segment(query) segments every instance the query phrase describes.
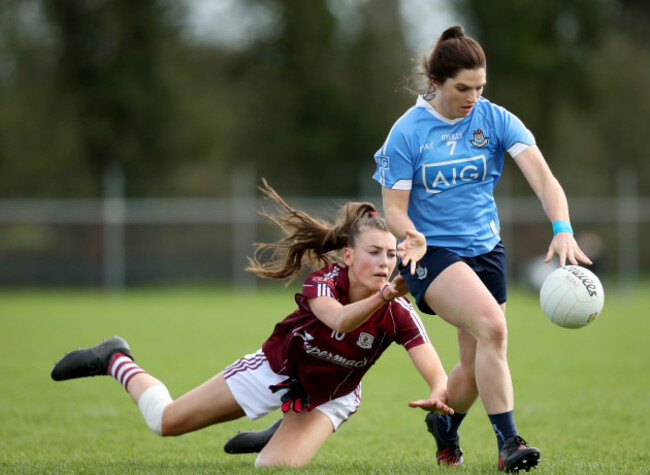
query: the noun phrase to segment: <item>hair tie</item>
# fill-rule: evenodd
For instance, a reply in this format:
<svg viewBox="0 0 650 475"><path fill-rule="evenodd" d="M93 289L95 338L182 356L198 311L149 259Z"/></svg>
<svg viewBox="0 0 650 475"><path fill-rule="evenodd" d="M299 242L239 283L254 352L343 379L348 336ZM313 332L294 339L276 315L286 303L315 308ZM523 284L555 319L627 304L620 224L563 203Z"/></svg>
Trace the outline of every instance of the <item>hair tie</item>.
<svg viewBox="0 0 650 475"><path fill-rule="evenodd" d="M457 38L465 36L463 28L459 25L456 25L458 26L447 28L449 29L445 30L441 36L442 41L450 39Z"/></svg>
<svg viewBox="0 0 650 475"><path fill-rule="evenodd" d="M376 211L372 211L368 212L368 217L378 216L378 212Z"/></svg>

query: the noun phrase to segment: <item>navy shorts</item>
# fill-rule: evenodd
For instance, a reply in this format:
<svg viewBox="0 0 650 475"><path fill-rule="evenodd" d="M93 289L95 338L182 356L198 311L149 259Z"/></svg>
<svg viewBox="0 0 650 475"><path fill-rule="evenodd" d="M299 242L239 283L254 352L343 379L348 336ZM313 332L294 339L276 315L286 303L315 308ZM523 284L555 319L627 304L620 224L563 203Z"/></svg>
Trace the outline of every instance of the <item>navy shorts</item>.
<svg viewBox="0 0 650 475"><path fill-rule="evenodd" d="M436 313L424 300L424 293L431 283L444 269L457 262L464 262L472 268L499 304L505 303L507 299L506 285L507 281L505 248L500 241L491 252L473 257L466 257L460 256L445 248L428 246L427 251L423 257L417 264L415 274L410 274L410 266L399 265L399 270L406 282L409 290L413 296L420 311L427 314L435 315Z"/></svg>

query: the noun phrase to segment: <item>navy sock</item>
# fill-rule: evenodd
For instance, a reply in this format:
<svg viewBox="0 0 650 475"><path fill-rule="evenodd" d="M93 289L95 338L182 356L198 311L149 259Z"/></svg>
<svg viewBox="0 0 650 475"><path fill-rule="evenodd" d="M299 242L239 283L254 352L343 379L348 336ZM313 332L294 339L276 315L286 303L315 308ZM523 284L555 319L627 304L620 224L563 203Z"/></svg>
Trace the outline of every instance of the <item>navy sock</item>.
<svg viewBox="0 0 650 475"><path fill-rule="evenodd" d="M466 414L457 413L457 412L452 415L440 415L438 419L438 431L441 437L445 440L452 440L458 437L458 429Z"/></svg>
<svg viewBox="0 0 650 475"><path fill-rule="evenodd" d="M506 413L494 414L487 414L490 420L496 436L499 450L503 447L505 441L510 437L518 435L514 420L514 411L504 412Z"/></svg>

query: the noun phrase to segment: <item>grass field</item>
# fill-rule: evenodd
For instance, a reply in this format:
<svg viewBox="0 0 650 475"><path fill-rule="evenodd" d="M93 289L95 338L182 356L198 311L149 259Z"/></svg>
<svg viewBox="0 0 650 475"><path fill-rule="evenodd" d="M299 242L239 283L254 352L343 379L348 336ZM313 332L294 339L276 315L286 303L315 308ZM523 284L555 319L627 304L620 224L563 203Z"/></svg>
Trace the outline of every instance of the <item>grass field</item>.
<svg viewBox="0 0 650 475"><path fill-rule="evenodd" d="M279 416L279 412L257 422L242 419L177 438L163 439L151 433L123 389L109 377L55 383L48 376L52 366L66 350L89 345L116 333L128 339L137 363L165 382L175 398L217 373L235 359L258 348L271 331L275 322L293 310L290 290L261 290L257 294L233 293L223 289L195 290L136 290L118 298L91 291L0 292L0 473L253 473L254 455L231 456L221 450L228 437L240 430L265 427ZM620 296L608 291L604 312L591 326L578 330L565 330L551 324L542 314L535 294L511 290L508 307L510 339L509 356L515 387L517 426L524 437L543 452L539 473L650 473L650 315L650 285ZM357 414L326 442L304 473L448 473L435 464L434 443L425 429L423 411L407 408L407 401L427 396L427 389L402 348L394 345L364 379L362 406ZM480 402L470 412L460 432L466 466L462 473L496 473L496 442ZM454 330L433 316L422 317L448 371L455 362L457 353ZM268 471L281 473L294 471L277 469Z"/></svg>

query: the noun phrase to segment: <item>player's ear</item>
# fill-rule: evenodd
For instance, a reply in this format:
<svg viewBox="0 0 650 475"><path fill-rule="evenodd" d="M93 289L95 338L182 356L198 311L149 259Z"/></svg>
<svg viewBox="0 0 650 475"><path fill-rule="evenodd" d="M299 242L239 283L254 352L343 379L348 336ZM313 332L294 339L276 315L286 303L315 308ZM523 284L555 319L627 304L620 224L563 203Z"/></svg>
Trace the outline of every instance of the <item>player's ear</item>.
<svg viewBox="0 0 650 475"><path fill-rule="evenodd" d="M351 248L347 247L343 249L343 255L344 263L349 267L351 266L352 262L352 257L353 251Z"/></svg>

